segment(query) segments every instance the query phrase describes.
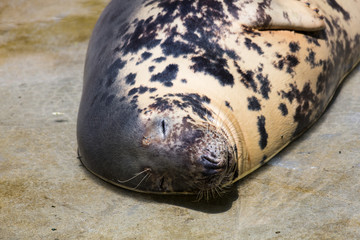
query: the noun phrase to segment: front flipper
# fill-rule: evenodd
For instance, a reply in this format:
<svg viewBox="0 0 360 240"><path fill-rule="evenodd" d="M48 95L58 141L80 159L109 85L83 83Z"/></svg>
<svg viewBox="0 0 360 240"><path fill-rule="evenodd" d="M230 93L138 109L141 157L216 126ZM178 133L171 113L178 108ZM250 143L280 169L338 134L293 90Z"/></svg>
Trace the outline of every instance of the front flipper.
<svg viewBox="0 0 360 240"><path fill-rule="evenodd" d="M319 9L308 1L298 0L256 0L243 3L240 9L239 16L239 24L252 28L260 29L264 30L269 29L294 30L299 31L316 31L324 29L325 23Z"/></svg>

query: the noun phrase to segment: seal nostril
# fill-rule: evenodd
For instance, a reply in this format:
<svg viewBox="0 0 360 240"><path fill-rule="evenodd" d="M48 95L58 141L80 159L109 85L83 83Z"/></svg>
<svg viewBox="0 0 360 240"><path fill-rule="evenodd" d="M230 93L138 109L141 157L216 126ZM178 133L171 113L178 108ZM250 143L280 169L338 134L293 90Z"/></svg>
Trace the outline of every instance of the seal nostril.
<svg viewBox="0 0 360 240"><path fill-rule="evenodd" d="M206 155L202 155L200 158L203 165L207 168L214 169L219 169L223 167L219 164L219 162L214 158L212 158Z"/></svg>
<svg viewBox="0 0 360 240"><path fill-rule="evenodd" d="M206 155L202 155L201 158L203 161L208 161L212 163L217 164L217 162L215 161L216 160Z"/></svg>

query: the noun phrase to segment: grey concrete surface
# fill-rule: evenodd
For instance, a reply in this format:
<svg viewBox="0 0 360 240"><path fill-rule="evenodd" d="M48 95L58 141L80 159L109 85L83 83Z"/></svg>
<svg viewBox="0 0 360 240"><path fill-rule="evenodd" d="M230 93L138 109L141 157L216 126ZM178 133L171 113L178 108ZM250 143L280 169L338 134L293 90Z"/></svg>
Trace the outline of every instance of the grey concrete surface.
<svg viewBox="0 0 360 240"><path fill-rule="evenodd" d="M360 239L360 67L356 68L344 83L327 112L306 134L293 143L266 165L238 183L224 197L208 202L196 202L194 197L168 196L156 196L135 193L115 187L100 180L87 172L76 158L76 117L82 85L82 73L88 38L98 15L108 1L64 0L2 0L0 4L0 239Z"/></svg>

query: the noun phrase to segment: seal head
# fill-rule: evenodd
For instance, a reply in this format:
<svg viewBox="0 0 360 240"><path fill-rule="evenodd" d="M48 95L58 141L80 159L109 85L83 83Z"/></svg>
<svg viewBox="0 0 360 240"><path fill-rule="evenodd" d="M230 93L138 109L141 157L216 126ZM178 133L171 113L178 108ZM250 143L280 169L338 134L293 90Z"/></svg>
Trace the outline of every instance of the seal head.
<svg viewBox="0 0 360 240"><path fill-rule="evenodd" d="M162 193L182 193L197 194L220 193L223 186L231 183L236 173L236 153L231 145L225 132L219 127L215 127L211 121L200 118L196 113L204 109L196 109L196 103L191 111L187 108L180 109L173 105L167 105L168 109L164 109L159 106L152 105L140 114L129 107L121 110L105 111L103 107L94 108L86 114L78 128L79 150L82 162L90 171L107 181L125 188L141 192Z"/></svg>

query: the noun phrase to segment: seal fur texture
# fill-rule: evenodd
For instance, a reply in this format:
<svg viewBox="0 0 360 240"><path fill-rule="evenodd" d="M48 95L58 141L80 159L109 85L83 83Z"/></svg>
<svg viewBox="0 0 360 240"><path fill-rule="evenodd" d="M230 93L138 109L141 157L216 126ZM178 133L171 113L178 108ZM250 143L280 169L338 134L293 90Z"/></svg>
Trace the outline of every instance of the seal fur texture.
<svg viewBox="0 0 360 240"><path fill-rule="evenodd" d="M179 0L112 0L104 11L97 23L90 41L85 66L83 92L79 111L77 130L79 153L84 166L98 176L116 185L140 192L196 194L220 193L223 189L263 165L288 144L312 125L324 111L340 83L359 61L360 53L360 2L356 0L314 0L308 1L286 0L209 0L203 1Z"/></svg>

